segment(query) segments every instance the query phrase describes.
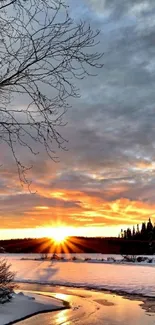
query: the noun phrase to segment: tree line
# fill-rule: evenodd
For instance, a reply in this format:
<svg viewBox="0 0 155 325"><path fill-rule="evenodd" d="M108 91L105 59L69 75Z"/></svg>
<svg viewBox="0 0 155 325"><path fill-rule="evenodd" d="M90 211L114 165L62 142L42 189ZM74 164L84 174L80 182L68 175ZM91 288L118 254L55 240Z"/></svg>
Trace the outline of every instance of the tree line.
<svg viewBox="0 0 155 325"><path fill-rule="evenodd" d="M141 225L137 224L137 225L132 227L132 229L129 227L126 229L125 230L121 229L121 233L120 233L119 237L126 239L143 240L147 240L152 241L150 240L155 240L155 223L153 226L151 219L149 218L147 222L142 222L142 224Z"/></svg>

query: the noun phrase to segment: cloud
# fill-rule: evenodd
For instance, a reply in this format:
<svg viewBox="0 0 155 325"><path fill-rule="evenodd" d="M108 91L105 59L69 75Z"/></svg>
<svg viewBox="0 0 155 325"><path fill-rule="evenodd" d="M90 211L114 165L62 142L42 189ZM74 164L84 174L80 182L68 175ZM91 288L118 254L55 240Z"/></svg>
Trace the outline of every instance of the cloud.
<svg viewBox="0 0 155 325"><path fill-rule="evenodd" d="M1 205L0 209L2 225L6 225L6 220L17 226L22 222L26 226L42 224L50 222L52 213L53 220L60 219L64 220L68 225L85 226L117 225L125 223L136 223L146 219L150 215L155 217L155 197L154 193L155 179L155 112L154 108L155 98L155 68L154 47L155 25L154 18L155 12L154 1L120 1L118 6L117 0L79 0L77 5L72 1L68 1L72 17L77 21L82 18L91 23L92 27L101 29L99 49L104 52L103 61L105 66L98 71L98 77L90 77L80 81L74 81L80 89L81 99L70 99L71 107L65 117L69 124L62 131L64 137L69 140L68 145L68 151L58 152L60 163L56 164L52 163L38 144L40 155L33 157L28 153L23 157L25 162L34 166L29 174L33 182L32 187L38 191L36 195L22 194L8 150L2 150L2 162L0 187ZM38 210L33 208L38 206L49 207L49 210Z"/></svg>

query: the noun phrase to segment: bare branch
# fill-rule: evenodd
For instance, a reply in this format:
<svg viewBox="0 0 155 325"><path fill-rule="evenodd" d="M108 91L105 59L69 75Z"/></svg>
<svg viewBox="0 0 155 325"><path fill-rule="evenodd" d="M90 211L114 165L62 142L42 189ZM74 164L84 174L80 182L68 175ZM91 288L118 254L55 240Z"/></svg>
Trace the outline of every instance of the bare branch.
<svg viewBox="0 0 155 325"><path fill-rule="evenodd" d="M44 146L47 153L51 159L57 160L54 150L54 144L57 144L58 148L66 149L66 141L62 135L58 132L59 127L65 125L63 118L69 106L68 101L70 97L79 97L79 91L74 83L75 79L83 79L86 75L90 76L94 75L93 68L100 68L103 66L101 62L102 53L94 52L94 48L98 43L97 39L100 31L93 31L87 23L81 21L77 24L70 18L68 8L62 0L0 0L0 6L0 94L1 98L0 107L0 139L9 145L16 163L21 183L29 184L25 174L31 166L27 167L22 163L18 157L16 148L21 146L26 148L33 154L39 154L35 149L35 142L39 143ZM13 103L17 96L24 96L28 104L22 108L16 107Z"/></svg>

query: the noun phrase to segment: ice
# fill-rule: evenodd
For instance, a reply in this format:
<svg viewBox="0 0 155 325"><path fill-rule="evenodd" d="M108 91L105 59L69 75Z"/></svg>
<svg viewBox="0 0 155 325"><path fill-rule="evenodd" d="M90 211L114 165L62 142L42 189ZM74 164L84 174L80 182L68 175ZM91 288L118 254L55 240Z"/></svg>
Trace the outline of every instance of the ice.
<svg viewBox="0 0 155 325"><path fill-rule="evenodd" d="M6 256L12 265L12 270L16 272L16 280L22 282L29 282L60 285L74 286L101 289L109 289L115 291L140 294L147 296L155 296L155 271L154 264L149 264L145 263L145 265L130 263L128 265L111 262L107 263L102 262L98 263L92 263L89 261L84 262L74 261L70 261L66 262L62 261L42 261L30 259L31 260L20 260L18 255L10 255ZM101 258L105 259L104 254Z"/></svg>

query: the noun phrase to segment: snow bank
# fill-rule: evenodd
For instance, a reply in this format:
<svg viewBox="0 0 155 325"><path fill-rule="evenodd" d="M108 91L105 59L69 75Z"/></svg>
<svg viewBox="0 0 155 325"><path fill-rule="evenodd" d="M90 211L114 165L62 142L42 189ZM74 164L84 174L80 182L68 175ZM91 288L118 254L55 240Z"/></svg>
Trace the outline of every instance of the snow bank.
<svg viewBox="0 0 155 325"><path fill-rule="evenodd" d="M0 304L0 325L5 325L19 320L41 312L46 311L58 310L63 308L63 303L60 301L56 299L34 294L29 294L29 296L26 296L22 293L17 293L19 294L14 294L14 295L11 301L4 304Z"/></svg>
<svg viewBox="0 0 155 325"><path fill-rule="evenodd" d="M119 264L88 263L68 262L64 263L63 261L47 261L25 260L16 260L15 257L10 255L8 259L12 266L12 271L16 271L16 281L24 282L37 283L56 285L62 285L84 287L98 289L104 289L125 292L135 294L140 294L148 296L155 296L155 273L154 266L150 264L143 266L129 263L129 265Z"/></svg>
<svg viewBox="0 0 155 325"><path fill-rule="evenodd" d="M12 257L10 258L16 259L27 260L46 261L50 261L69 262L73 261L76 263L93 263L112 264L112 263L119 264L124 264L145 265L150 264L155 267L155 256L153 255L146 256L140 255L128 255L124 256L120 255L102 254L88 254L82 253L84 254L14 254L10 256ZM6 254L2 256L9 257L10 255L10 254Z"/></svg>

